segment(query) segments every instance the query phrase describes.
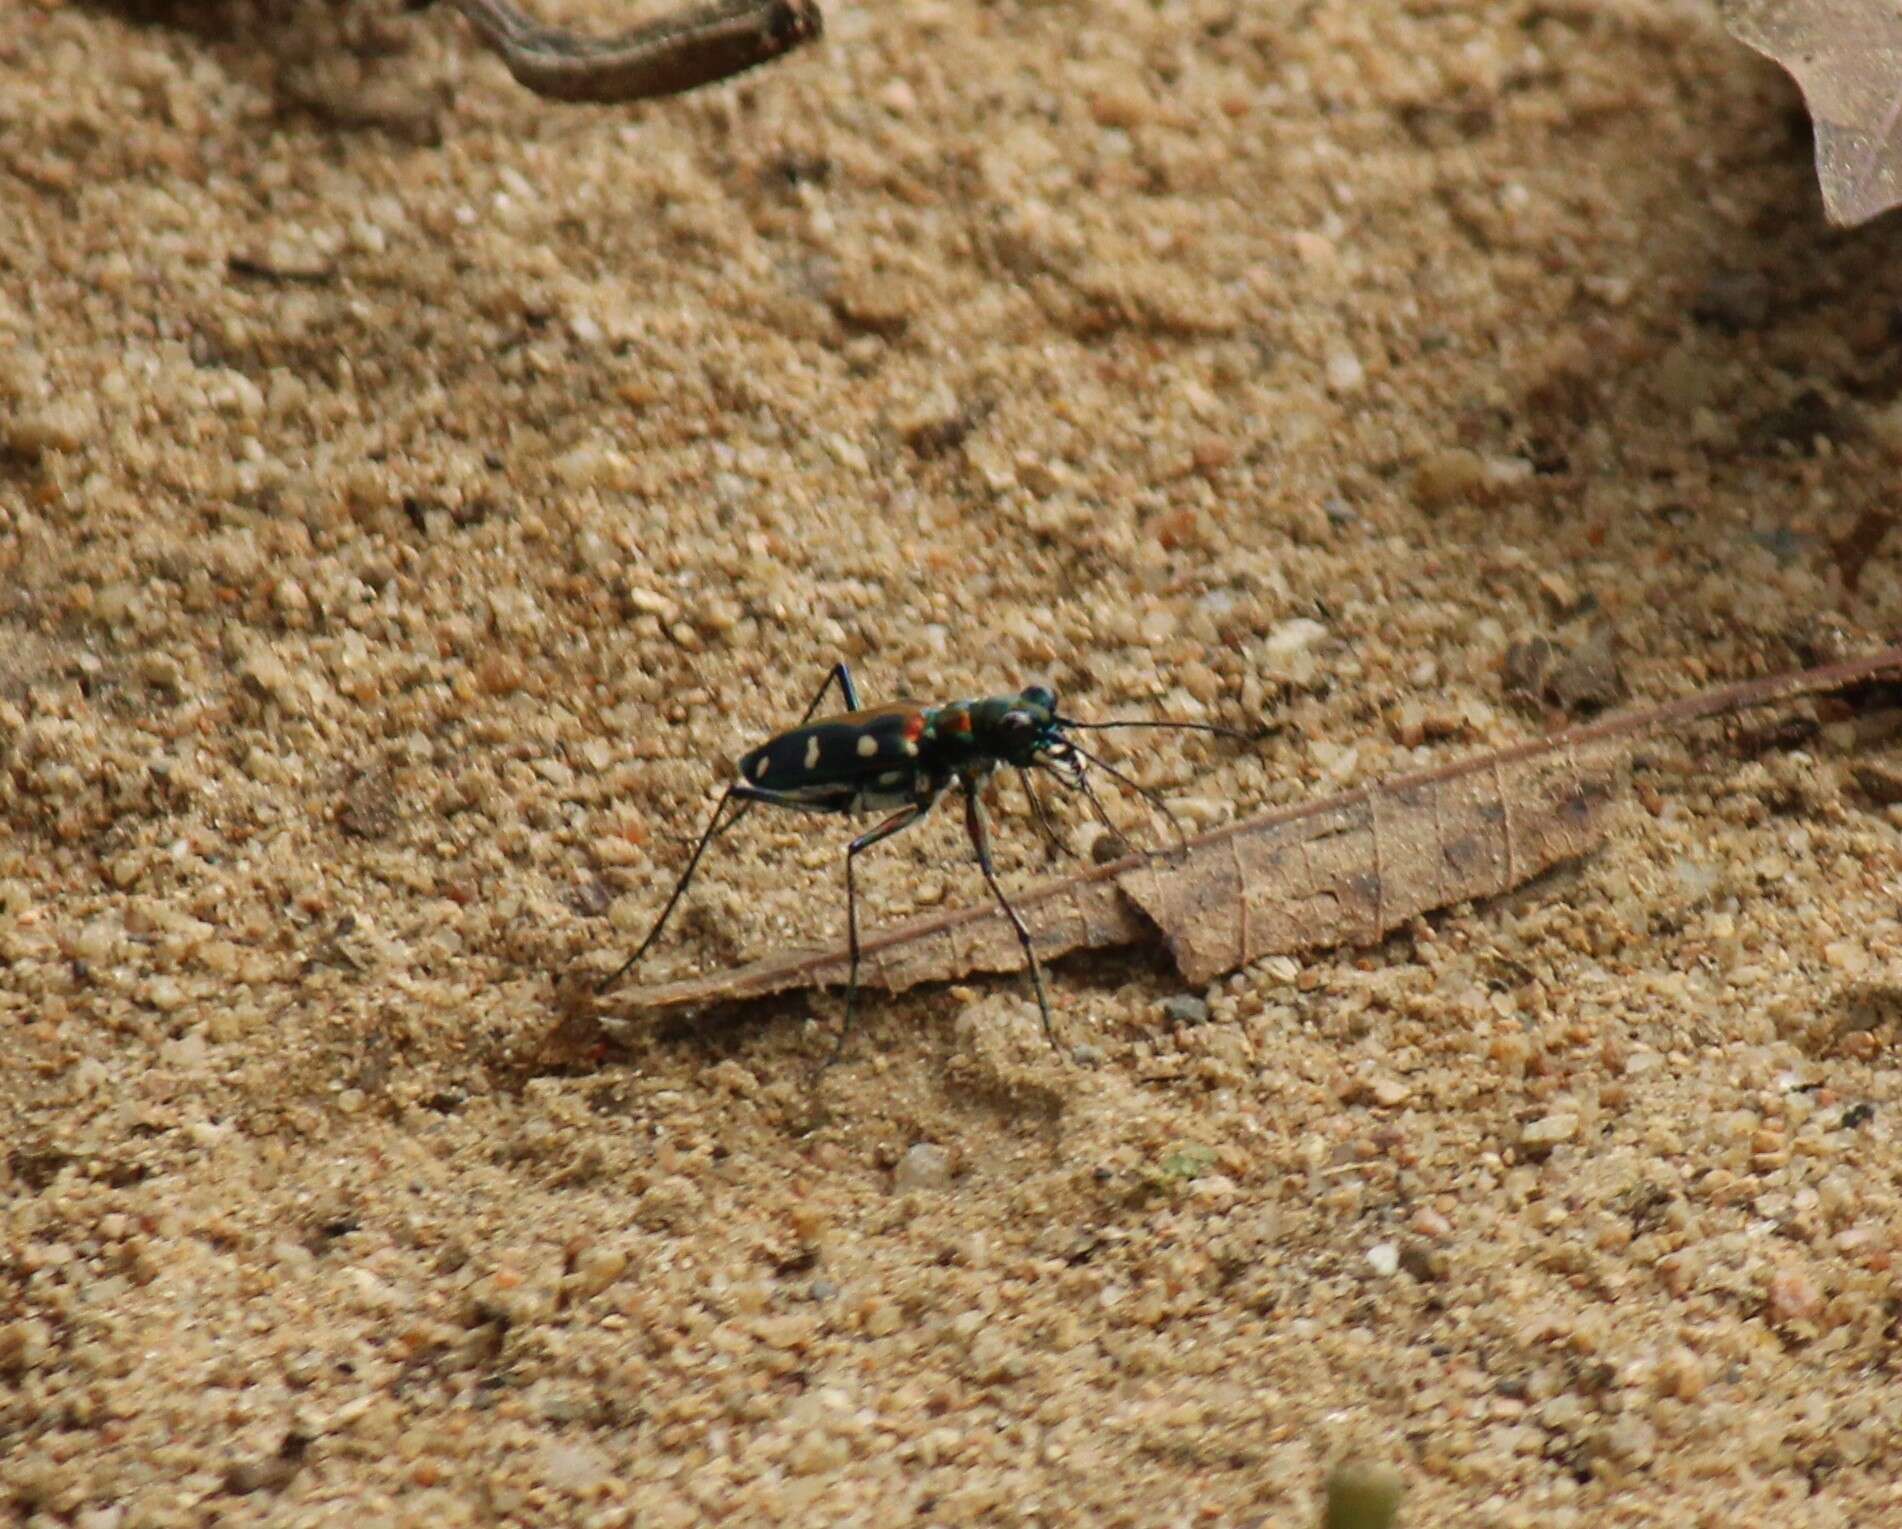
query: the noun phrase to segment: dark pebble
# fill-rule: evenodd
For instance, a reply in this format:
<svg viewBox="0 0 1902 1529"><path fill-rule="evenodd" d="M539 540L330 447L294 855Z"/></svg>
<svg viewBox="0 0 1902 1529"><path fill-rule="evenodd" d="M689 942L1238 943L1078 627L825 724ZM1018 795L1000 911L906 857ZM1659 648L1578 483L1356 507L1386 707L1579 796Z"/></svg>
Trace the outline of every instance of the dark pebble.
<svg viewBox="0 0 1902 1529"><path fill-rule="evenodd" d="M1203 1000L1191 995L1180 995L1164 1000L1162 1010L1164 1017L1174 1025L1200 1025L1208 1022L1210 1015L1209 1005Z"/></svg>

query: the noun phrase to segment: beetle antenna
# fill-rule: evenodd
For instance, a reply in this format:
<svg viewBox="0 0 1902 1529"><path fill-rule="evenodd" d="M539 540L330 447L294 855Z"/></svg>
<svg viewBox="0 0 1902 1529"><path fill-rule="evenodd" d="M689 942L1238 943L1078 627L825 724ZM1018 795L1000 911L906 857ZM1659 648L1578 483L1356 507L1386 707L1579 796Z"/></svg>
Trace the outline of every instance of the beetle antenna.
<svg viewBox="0 0 1902 1529"><path fill-rule="evenodd" d="M1248 742L1260 741L1270 736L1275 728L1265 724L1252 732L1219 725L1197 722L1159 719L1134 719L1091 722L1064 717L1056 717L1055 722L1059 728L1085 730L1142 729L1181 730L1202 732Z"/></svg>
<svg viewBox="0 0 1902 1529"><path fill-rule="evenodd" d="M1073 776L1060 773L1048 764L1038 764L1037 768L1049 773L1067 790L1078 792L1085 796L1092 814L1100 825L1120 841L1127 843L1127 837L1108 815L1101 800L1089 782L1088 776L1079 770Z"/></svg>
<svg viewBox="0 0 1902 1529"><path fill-rule="evenodd" d="M1159 793L1142 785L1098 756L1071 742L1070 746L1076 754L1104 772L1122 785L1138 794L1169 823L1186 849L1186 837L1176 816L1166 800Z"/></svg>
<svg viewBox="0 0 1902 1529"><path fill-rule="evenodd" d="M1057 833L1041 795L1035 787L1030 770L1019 771L1019 777L1032 806L1036 822L1049 848L1057 854L1075 854ZM1040 768L1049 769L1048 765Z"/></svg>

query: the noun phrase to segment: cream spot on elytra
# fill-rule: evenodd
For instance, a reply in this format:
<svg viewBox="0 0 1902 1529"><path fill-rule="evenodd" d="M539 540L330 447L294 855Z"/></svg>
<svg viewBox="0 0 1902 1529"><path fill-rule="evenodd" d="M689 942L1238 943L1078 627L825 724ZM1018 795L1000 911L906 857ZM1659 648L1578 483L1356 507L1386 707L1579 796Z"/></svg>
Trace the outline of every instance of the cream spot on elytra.
<svg viewBox="0 0 1902 1529"><path fill-rule="evenodd" d="M864 734L857 740L857 754L863 758L872 758L878 751L878 741L872 734Z"/></svg>
<svg viewBox="0 0 1902 1529"><path fill-rule="evenodd" d="M809 735L804 760L804 769L809 772L817 767L820 757L820 744L818 734Z"/></svg>

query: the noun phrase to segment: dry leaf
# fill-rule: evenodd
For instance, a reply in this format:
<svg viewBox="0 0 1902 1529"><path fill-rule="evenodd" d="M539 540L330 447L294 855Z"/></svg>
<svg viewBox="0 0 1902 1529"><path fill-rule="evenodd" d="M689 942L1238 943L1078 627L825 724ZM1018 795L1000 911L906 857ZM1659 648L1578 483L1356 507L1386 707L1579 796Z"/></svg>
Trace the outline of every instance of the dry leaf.
<svg viewBox="0 0 1902 1529"><path fill-rule="evenodd" d="M1191 840L1185 854L1131 857L1040 885L1014 898L1045 961L1079 949L1128 945L1161 936L1183 978L1199 985L1269 955L1377 941L1421 912L1505 892L1592 850L1604 837L1618 768L1632 739L1661 728L1780 701L1840 691L1875 678L1902 676L1902 646L1866 658L1720 688L1353 792L1226 825ZM911 920L864 939L861 985L893 991L979 972L1017 972L1023 959L1014 935L991 903ZM786 951L726 972L635 990L595 1004L597 1011L651 1013L761 997L818 985L844 986L849 958L844 946Z"/></svg>
<svg viewBox="0 0 1902 1529"><path fill-rule="evenodd" d="M1131 857L1035 887L1012 898L1045 961L1075 950L1134 944L1160 930L1183 977L1197 984L1268 955L1378 939L1418 913L1466 899L1494 895L1596 845L1612 793L1609 764L1541 750L1538 758L1465 767L1443 779L1413 778L1217 829L1191 840L1186 854ZM897 924L862 941L861 985L894 991L977 972L1016 971L1024 960L1014 934L992 906L978 906ZM758 997L797 987L846 984L848 956L842 947L789 951L731 971L635 991L627 1001L651 1011Z"/></svg>
<svg viewBox="0 0 1902 1529"><path fill-rule="evenodd" d="M1828 218L1846 227L1866 221L1902 202L1902 5L1896 0L1720 0L1724 23L1733 36L1780 64L1798 83L1814 125L1817 170Z"/></svg>

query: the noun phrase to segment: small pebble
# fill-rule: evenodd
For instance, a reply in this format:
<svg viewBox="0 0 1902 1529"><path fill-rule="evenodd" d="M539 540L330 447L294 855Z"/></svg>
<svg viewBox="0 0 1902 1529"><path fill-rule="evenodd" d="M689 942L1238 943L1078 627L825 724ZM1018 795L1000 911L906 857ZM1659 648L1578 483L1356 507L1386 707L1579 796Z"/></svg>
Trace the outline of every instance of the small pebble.
<svg viewBox="0 0 1902 1529"><path fill-rule="evenodd" d="M952 1174L949 1154L943 1147L920 1142L909 1149L899 1163L894 1173L894 1191L901 1193L916 1191L936 1192L950 1188Z"/></svg>
<svg viewBox="0 0 1902 1529"><path fill-rule="evenodd" d="M584 1297L597 1294L619 1279L629 1263L626 1251L617 1247L589 1246L581 1251L575 1259L571 1278L575 1292Z"/></svg>
<svg viewBox="0 0 1902 1529"><path fill-rule="evenodd" d="M1396 1273L1400 1266L1400 1253L1398 1245L1392 1242L1383 1242L1368 1248L1366 1255L1367 1261L1376 1273L1384 1277L1390 1276Z"/></svg>
<svg viewBox="0 0 1902 1529"><path fill-rule="evenodd" d="M1597 629L1553 669L1545 683L1546 692L1563 710L1576 715L1588 715L1609 706L1624 694L1624 685L1619 666L1616 637L1608 629Z"/></svg>
<svg viewBox="0 0 1902 1529"><path fill-rule="evenodd" d="M1529 1150L1547 1149L1559 1143L1574 1139L1580 1123L1576 1114L1557 1113L1527 1124L1521 1132L1521 1145Z"/></svg>
<svg viewBox="0 0 1902 1529"><path fill-rule="evenodd" d="M1280 624L1267 634L1263 647L1265 654L1270 658L1287 657L1302 652L1327 635L1328 628L1320 622L1307 618L1294 618Z"/></svg>
<svg viewBox="0 0 1902 1529"><path fill-rule="evenodd" d="M1202 999L1192 995L1179 995L1164 1000L1161 1006L1164 1018L1174 1025L1200 1025L1208 1022L1210 1015L1209 1005Z"/></svg>
<svg viewBox="0 0 1902 1529"><path fill-rule="evenodd" d="M291 675L286 666L267 650L257 650L240 667L240 677L248 689L260 699L284 701L291 691Z"/></svg>
<svg viewBox="0 0 1902 1529"><path fill-rule="evenodd" d="M1391 1467L1347 1461L1336 1467L1327 1478L1323 1529L1387 1529L1394 1523L1403 1489L1400 1474Z"/></svg>
<svg viewBox="0 0 1902 1529"><path fill-rule="evenodd" d="M17 1375L34 1371L42 1365L52 1351L52 1335L47 1323L37 1318L26 1318L0 1327L0 1374Z"/></svg>
<svg viewBox="0 0 1902 1529"><path fill-rule="evenodd" d="M1348 395L1358 391L1365 380L1364 368L1358 356L1344 345L1336 347L1329 352L1325 364L1327 391L1338 396Z"/></svg>
<svg viewBox="0 0 1902 1529"><path fill-rule="evenodd" d="M1602 1443L1607 1454L1634 1467L1642 1468L1656 1457L1657 1437L1655 1428L1641 1417L1628 1413L1619 1417L1603 1434Z"/></svg>
<svg viewBox="0 0 1902 1529"><path fill-rule="evenodd" d="M580 1492L591 1488L610 1473L612 1466L607 1456L591 1443L554 1440L544 1446L541 1459L541 1476L547 1486L558 1491Z"/></svg>
<svg viewBox="0 0 1902 1529"><path fill-rule="evenodd" d="M70 403L53 403L14 415L5 423L3 440L8 449L31 461L47 451L74 452L89 439L92 433L91 422L80 408Z"/></svg>
<svg viewBox="0 0 1902 1529"><path fill-rule="evenodd" d="M1807 1320L1817 1315L1823 1303L1823 1295L1813 1279L1801 1271L1785 1269L1777 1272L1770 1280L1767 1302L1772 1320L1779 1322Z"/></svg>
<svg viewBox="0 0 1902 1529"><path fill-rule="evenodd" d="M1411 484L1413 497L1421 509L1430 512L1442 510L1462 502L1482 500L1488 496L1489 482L1486 463L1476 452L1464 447L1444 447L1427 454L1415 464Z"/></svg>

